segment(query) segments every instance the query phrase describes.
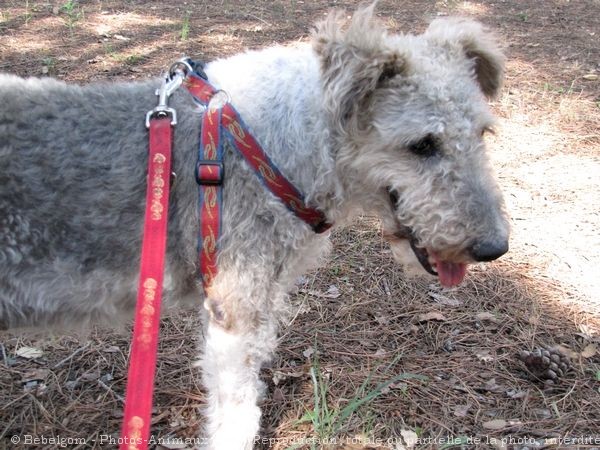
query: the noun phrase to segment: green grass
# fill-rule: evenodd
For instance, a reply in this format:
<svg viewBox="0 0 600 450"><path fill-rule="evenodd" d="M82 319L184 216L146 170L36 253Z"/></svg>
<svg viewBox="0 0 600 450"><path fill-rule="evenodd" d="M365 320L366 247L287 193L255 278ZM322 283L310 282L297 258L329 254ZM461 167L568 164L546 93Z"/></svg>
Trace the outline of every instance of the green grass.
<svg viewBox="0 0 600 450"><path fill-rule="evenodd" d="M322 376L320 364L315 350L310 373L313 389L313 407L309 410L299 419L298 424L311 423L319 442L333 441L347 425L352 416L379 396L392 384L405 379L416 379L427 381L427 377L407 373L399 374L367 391L368 386L370 385L374 370L369 374L357 391L353 398L343 407L332 407L327 399L329 388L327 380ZM374 428L374 418L367 413L361 417L364 429L367 434ZM318 444L312 443L311 448L316 449ZM292 446L287 450L293 450Z"/></svg>
<svg viewBox="0 0 600 450"><path fill-rule="evenodd" d="M139 54L135 53L126 55L117 51L112 44L108 43L104 43L104 50L106 55L118 62L130 65L135 65L139 63L144 59L144 55Z"/></svg>
<svg viewBox="0 0 600 450"><path fill-rule="evenodd" d="M550 83L544 83L543 88L543 90L550 93L561 94L572 95L574 92L575 81L572 81L570 85L567 87L557 86Z"/></svg>
<svg viewBox="0 0 600 450"><path fill-rule="evenodd" d="M142 61L143 57L144 56L136 54L133 54L129 55L124 58L124 62L129 65L135 65Z"/></svg>
<svg viewBox="0 0 600 450"><path fill-rule="evenodd" d="M80 8L76 0L69 0L61 6L60 10L64 13L66 17L65 21L72 35L77 22L81 20L84 16L83 12Z"/></svg>
<svg viewBox="0 0 600 450"><path fill-rule="evenodd" d="M25 5L25 25L27 26L29 22L32 17L32 14L29 9L29 2L30 1L26 0Z"/></svg>
<svg viewBox="0 0 600 450"><path fill-rule="evenodd" d="M180 39L181 41L185 41L189 38L190 28L190 14L191 13L187 12L183 20L180 32Z"/></svg>
<svg viewBox="0 0 600 450"><path fill-rule="evenodd" d="M6 24L7 23L8 23L10 19L10 15L8 12L0 11L0 29L1 29L5 28Z"/></svg>
<svg viewBox="0 0 600 450"><path fill-rule="evenodd" d="M52 75L55 74L56 66L56 60L53 56L49 56L42 59L42 65L47 68L48 72L47 71L48 75Z"/></svg>

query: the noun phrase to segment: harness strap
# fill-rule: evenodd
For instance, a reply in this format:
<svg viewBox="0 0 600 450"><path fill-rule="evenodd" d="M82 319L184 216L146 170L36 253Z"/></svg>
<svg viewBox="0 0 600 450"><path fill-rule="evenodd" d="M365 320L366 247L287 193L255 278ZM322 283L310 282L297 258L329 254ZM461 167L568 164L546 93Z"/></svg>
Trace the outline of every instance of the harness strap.
<svg viewBox="0 0 600 450"><path fill-rule="evenodd" d="M199 201L200 229L199 244L200 270L204 287L209 287L217 273L217 260L218 240L221 233L221 216L223 191L222 187L223 179L223 157L221 120L222 110L218 108L213 108L209 106L203 115L198 162L196 168L196 179L199 185Z"/></svg>
<svg viewBox="0 0 600 450"><path fill-rule="evenodd" d="M224 136L242 156L265 186L269 190L285 204L288 209L305 222L317 233L323 233L331 227L321 211L307 206L301 192L283 175L250 132L240 115L230 102L216 108L211 108L211 101L220 91L213 87L207 80L195 73L190 73L184 82L185 86L197 102L207 108L202 120L201 138L198 161L196 169L197 181L200 186L200 265L205 289L209 286L217 272L216 262L221 225L222 185L224 174L222 141Z"/></svg>
<svg viewBox="0 0 600 450"><path fill-rule="evenodd" d="M231 104L223 105L222 126L228 135L236 148L266 187L287 206L287 208L311 227L315 233L322 233L331 227L321 211L307 206L302 194L279 170L250 132L237 111Z"/></svg>
<svg viewBox="0 0 600 450"><path fill-rule="evenodd" d="M169 116L161 118L154 118L150 121L149 136L149 148L146 202L141 261L133 337L128 373L124 415L120 446L120 450L147 450L151 418L154 377L157 357L157 348L167 231L168 204L170 185L172 141L173 137L172 120Z"/></svg>

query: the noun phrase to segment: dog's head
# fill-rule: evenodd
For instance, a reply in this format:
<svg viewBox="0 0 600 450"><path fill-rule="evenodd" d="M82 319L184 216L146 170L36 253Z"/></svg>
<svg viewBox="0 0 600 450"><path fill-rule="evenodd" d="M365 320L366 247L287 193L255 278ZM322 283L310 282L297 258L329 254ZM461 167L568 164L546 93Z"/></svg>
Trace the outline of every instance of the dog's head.
<svg viewBox="0 0 600 450"><path fill-rule="evenodd" d="M457 285L465 276L467 263L496 259L508 250L509 228L501 195L490 169L484 143L484 135L494 124L486 99L496 96L502 80L504 59L494 40L479 23L462 19L438 19L421 35L391 35L374 19L371 6L357 12L347 24L334 14L318 26L313 38L313 46L321 61L324 102L336 147L336 166L347 196L356 202L365 210L380 216L395 255L405 265L417 265L438 277L444 286Z"/></svg>

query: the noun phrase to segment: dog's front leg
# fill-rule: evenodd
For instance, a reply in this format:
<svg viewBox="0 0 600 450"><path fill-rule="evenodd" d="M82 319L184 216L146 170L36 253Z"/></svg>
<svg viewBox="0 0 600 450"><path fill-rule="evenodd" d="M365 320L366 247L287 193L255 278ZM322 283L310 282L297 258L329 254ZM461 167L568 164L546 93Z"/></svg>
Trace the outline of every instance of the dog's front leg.
<svg viewBox="0 0 600 450"><path fill-rule="evenodd" d="M208 393L206 416L206 448L213 450L236 450L251 449L258 436L261 413L257 403L264 389L259 377L260 368L271 356L276 344L276 321L266 317L264 312L255 311L251 315L246 308L235 308L235 314L222 302L210 298L205 301L209 317L205 337L205 347L201 363L204 384Z"/></svg>

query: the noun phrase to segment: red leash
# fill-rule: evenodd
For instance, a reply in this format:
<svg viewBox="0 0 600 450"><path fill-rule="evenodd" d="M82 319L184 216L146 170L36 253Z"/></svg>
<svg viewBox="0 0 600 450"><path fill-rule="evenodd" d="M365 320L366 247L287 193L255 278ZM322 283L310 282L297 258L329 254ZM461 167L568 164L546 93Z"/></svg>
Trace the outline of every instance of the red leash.
<svg viewBox="0 0 600 450"><path fill-rule="evenodd" d="M144 450L148 448L148 440L150 429L154 380L157 356L157 350L167 233L167 225L170 185L173 127L176 123L175 111L167 106L167 98L181 83L185 74L180 71L176 72L176 66L157 92L159 96L159 105L147 115L147 125L149 129L149 147L146 203L140 271L133 336L127 382L124 416L120 441L120 450Z"/></svg>
<svg viewBox="0 0 600 450"><path fill-rule="evenodd" d="M166 243L172 138L171 117L150 120L149 160L143 245L142 246L141 265L136 310L125 404L121 450L146 449L151 417L152 399L157 353L158 335Z"/></svg>

